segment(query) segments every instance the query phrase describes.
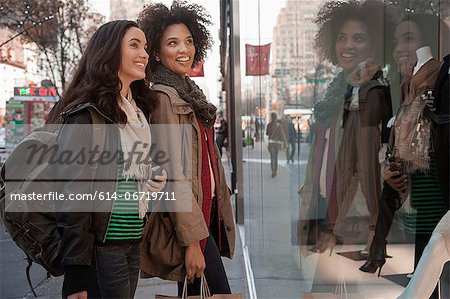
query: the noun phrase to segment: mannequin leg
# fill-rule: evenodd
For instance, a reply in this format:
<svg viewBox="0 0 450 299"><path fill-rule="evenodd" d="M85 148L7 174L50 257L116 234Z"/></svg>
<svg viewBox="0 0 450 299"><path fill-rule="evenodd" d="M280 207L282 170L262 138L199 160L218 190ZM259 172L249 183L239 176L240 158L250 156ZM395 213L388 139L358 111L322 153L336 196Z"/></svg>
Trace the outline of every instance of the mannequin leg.
<svg viewBox="0 0 450 299"><path fill-rule="evenodd" d="M436 290L435 287L440 276L444 265L446 261L450 260L450 212L447 212L437 225L434 230L431 238L423 253L414 275L409 284L399 298L429 298L431 294L437 298Z"/></svg>
<svg viewBox="0 0 450 299"><path fill-rule="evenodd" d="M408 285L402 293L397 299L411 299L416 298L420 299L429 298L435 289L445 263L450 260L450 252L446 245L444 237L441 233L433 233L431 238L423 253L419 263L411 280Z"/></svg>

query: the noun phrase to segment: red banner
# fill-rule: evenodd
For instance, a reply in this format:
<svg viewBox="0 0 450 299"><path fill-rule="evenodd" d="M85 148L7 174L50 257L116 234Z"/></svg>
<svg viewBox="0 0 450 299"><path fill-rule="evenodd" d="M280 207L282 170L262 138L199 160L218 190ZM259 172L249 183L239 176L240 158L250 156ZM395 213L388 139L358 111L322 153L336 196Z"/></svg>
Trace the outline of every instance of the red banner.
<svg viewBox="0 0 450 299"><path fill-rule="evenodd" d="M256 76L269 75L270 46L270 42L269 44L260 46L255 46L246 44L246 76Z"/></svg>
<svg viewBox="0 0 450 299"><path fill-rule="evenodd" d="M204 63L203 61L199 61L194 68L190 70L187 74L190 77L204 77Z"/></svg>

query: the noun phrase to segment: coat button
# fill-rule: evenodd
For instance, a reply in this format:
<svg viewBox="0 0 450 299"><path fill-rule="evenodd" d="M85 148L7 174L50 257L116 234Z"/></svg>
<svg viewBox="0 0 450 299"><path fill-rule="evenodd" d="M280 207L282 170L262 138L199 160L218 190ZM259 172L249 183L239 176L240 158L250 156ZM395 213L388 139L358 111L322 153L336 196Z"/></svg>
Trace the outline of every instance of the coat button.
<svg viewBox="0 0 450 299"><path fill-rule="evenodd" d="M226 231L230 232L231 230L232 232L232 228L230 226L226 226Z"/></svg>

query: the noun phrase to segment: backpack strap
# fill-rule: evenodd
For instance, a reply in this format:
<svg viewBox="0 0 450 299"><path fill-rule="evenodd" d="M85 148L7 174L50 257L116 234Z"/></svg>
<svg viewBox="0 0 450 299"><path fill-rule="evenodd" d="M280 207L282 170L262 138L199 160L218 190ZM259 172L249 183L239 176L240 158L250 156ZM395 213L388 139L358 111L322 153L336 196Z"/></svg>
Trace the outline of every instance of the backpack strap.
<svg viewBox="0 0 450 299"><path fill-rule="evenodd" d="M26 275L28 283L32 292L35 298L36 297L38 296L36 294L34 288L31 281L30 273L30 269L32 265L33 262L31 258L27 255L26 254L26 259L28 264L26 268Z"/></svg>

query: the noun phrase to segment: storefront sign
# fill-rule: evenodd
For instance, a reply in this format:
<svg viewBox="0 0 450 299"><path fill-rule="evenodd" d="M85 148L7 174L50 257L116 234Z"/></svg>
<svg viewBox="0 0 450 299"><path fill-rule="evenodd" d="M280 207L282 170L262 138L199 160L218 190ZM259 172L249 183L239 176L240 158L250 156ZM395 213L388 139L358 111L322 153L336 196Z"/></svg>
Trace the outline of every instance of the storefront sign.
<svg viewBox="0 0 450 299"><path fill-rule="evenodd" d="M15 87L14 90L14 96L32 96L51 97L56 97L57 95L56 88L54 87Z"/></svg>
<svg viewBox="0 0 450 299"><path fill-rule="evenodd" d="M270 48L270 44L260 46L256 46L247 44L245 45L246 53L246 76L259 76L268 75L269 73Z"/></svg>
<svg viewBox="0 0 450 299"><path fill-rule="evenodd" d="M58 97L57 92L55 87L14 87L14 100L23 101L57 101Z"/></svg>

